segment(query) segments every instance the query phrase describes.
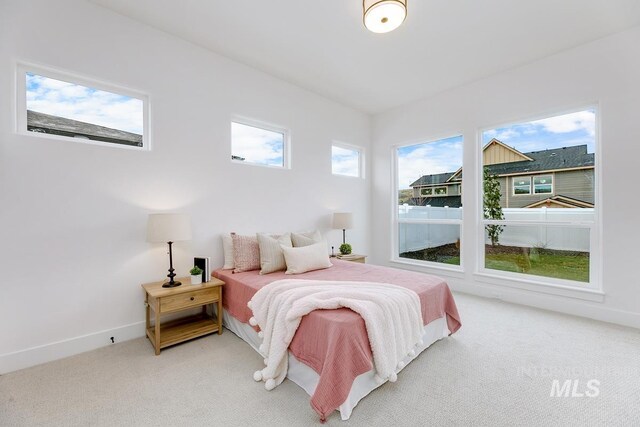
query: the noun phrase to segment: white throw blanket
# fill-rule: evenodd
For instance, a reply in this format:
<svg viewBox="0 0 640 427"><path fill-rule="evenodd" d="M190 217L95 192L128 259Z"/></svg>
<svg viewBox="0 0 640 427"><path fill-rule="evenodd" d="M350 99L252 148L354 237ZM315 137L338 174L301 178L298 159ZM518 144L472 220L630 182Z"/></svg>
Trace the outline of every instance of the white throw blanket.
<svg viewBox="0 0 640 427"><path fill-rule="evenodd" d="M397 378L396 372L404 367L403 358L415 355L415 347L422 344L423 324L420 301L417 294L412 290L391 284L363 282L301 280L293 279L273 282L259 290L248 304L254 315L250 320L251 326L260 326L259 336L264 339L259 349L265 357L265 369L254 372L254 380L265 381L265 389L271 390L281 383L286 376L288 367L288 349L303 316L317 309L334 309L346 307L359 314L364 319L372 351L376 372L376 379L380 384L386 380L394 382Z"/></svg>

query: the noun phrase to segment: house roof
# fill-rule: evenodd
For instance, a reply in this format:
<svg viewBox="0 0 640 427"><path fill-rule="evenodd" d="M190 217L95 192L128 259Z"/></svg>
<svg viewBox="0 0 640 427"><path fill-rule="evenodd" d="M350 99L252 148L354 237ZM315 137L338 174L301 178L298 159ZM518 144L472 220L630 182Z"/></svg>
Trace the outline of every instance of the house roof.
<svg viewBox="0 0 640 427"><path fill-rule="evenodd" d="M492 174L503 175L522 173L528 173L584 167L593 167L595 163L595 155L592 153L587 153L587 144L578 146L566 147L523 153L527 156L533 159L533 161L520 161L516 162L495 164L486 166Z"/></svg>
<svg viewBox="0 0 640 427"><path fill-rule="evenodd" d="M38 112L27 110L27 128L34 131L73 137L84 137L89 139L135 146L142 146L142 135L70 119Z"/></svg>
<svg viewBox="0 0 640 427"><path fill-rule="evenodd" d="M570 208L593 208L594 204L577 199L561 195L556 195L556 196L532 203L523 207L528 208L532 208L541 207L546 205L548 206L554 204Z"/></svg>
<svg viewBox="0 0 640 427"><path fill-rule="evenodd" d="M458 196L441 196L437 197L417 198L413 198L415 205L420 206L426 206L428 205L434 207L443 207L447 206L453 208L458 208L462 206L461 196L457 195Z"/></svg>
<svg viewBox="0 0 640 427"><path fill-rule="evenodd" d="M424 175L410 185L412 187L422 185L445 184L448 180L454 173L448 172L444 173L429 175Z"/></svg>

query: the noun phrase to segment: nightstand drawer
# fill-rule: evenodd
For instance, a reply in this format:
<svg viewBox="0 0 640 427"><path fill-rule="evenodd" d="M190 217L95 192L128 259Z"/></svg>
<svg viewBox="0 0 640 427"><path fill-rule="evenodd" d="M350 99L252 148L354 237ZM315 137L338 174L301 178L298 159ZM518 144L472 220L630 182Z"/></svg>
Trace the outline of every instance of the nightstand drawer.
<svg viewBox="0 0 640 427"><path fill-rule="evenodd" d="M160 312L165 313L170 311L184 309L193 306L198 306L216 301L219 299L219 288L209 288L207 289L203 289L190 292L186 292L175 295L166 296L161 298L160 303Z"/></svg>

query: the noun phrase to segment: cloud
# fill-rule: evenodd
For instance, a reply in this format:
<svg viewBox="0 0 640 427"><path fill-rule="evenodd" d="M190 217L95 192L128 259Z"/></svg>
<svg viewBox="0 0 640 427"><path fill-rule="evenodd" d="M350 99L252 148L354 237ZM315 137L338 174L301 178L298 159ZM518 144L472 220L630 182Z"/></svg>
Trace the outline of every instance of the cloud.
<svg viewBox="0 0 640 427"><path fill-rule="evenodd" d="M359 177L359 170L360 166L359 153L357 150L346 149L341 147L332 146L332 173L336 174Z"/></svg>
<svg viewBox="0 0 640 427"><path fill-rule="evenodd" d="M283 166L284 154L284 135L280 133L238 123L232 122L232 155L242 157L248 162L276 166Z"/></svg>
<svg viewBox="0 0 640 427"><path fill-rule="evenodd" d="M568 133L582 130L591 136L595 136L595 111L591 110L587 110L579 112L558 116L531 122L532 125L540 125L547 131L553 133Z"/></svg>
<svg viewBox="0 0 640 427"><path fill-rule="evenodd" d="M138 99L74 84L33 74L27 72L26 77L27 91L26 95L27 109L38 112L139 134L143 134L143 101Z"/></svg>
<svg viewBox="0 0 640 427"><path fill-rule="evenodd" d="M592 153L595 149L595 110L590 110L583 111L514 125L507 127L494 129L483 132L483 142L486 143L494 137L508 145L522 152L527 152L580 145L587 145L588 152Z"/></svg>
<svg viewBox="0 0 640 427"><path fill-rule="evenodd" d="M456 138L421 144L398 149L398 183L400 189L410 188L409 185L424 175L436 174L448 172L454 172L462 166L462 155L463 149L461 136Z"/></svg>

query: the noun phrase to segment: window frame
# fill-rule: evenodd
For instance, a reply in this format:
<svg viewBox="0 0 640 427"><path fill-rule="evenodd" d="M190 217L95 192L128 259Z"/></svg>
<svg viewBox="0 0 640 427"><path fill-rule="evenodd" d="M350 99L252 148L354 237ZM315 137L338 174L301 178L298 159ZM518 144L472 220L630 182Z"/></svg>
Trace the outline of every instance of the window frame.
<svg viewBox="0 0 640 427"><path fill-rule="evenodd" d="M455 277L463 277L465 270L464 243L465 245L464 232L464 218L462 214L460 219L421 219L399 220L398 213L399 209L398 198L399 183L398 178L399 167L398 162L398 150L404 147L431 143L454 137L461 137L463 151L461 160L464 162L464 132L460 130L429 138L423 138L407 142L396 144L391 146L391 163L392 185L393 196L391 199L391 229L390 262L404 265L438 270ZM430 261L423 261L399 257L399 223L416 224L453 225L458 225L460 229L460 265L447 264ZM459 209L457 208L447 208L450 209ZM461 187L464 185L460 183Z"/></svg>
<svg viewBox="0 0 640 427"><path fill-rule="evenodd" d="M558 110L516 119L510 122L504 122L477 129L476 137L477 203L478 208L475 214L476 220L476 264L474 274L480 281L501 286L524 289L594 301L602 301L604 296L604 286L602 278L602 215L601 211L602 177L602 144L601 127L602 107L597 103L586 105L580 105L570 109ZM482 176L483 166L483 134L487 131L579 112L593 109L595 113L594 136L595 141L594 190L594 214L593 221L582 221L550 222L525 220L484 220L483 215L483 197L484 193ZM589 283L498 270L485 268L485 225L538 226L582 228L588 228L590 237L589 254ZM531 188L533 196L533 180L531 180ZM541 195L554 193L537 193Z"/></svg>
<svg viewBox="0 0 640 427"><path fill-rule="evenodd" d="M331 175L336 176L350 178L354 178L365 179L365 164L364 160L365 154L365 149L359 146L338 141L332 141L331 148ZM340 148L348 150L358 152L358 176L335 173L333 171L333 146Z"/></svg>
<svg viewBox="0 0 640 427"><path fill-rule="evenodd" d="M529 190L529 192L525 193L516 193L516 187L522 187L525 185L516 185L515 182L517 179L521 180L524 178L521 176L514 176L516 177L512 177L512 195L517 197L518 196L530 196L532 193L532 181L531 176L527 176L525 177L529 182L528 186Z"/></svg>
<svg viewBox="0 0 640 427"><path fill-rule="evenodd" d="M238 164L264 167L277 170L291 170L291 164L290 148L291 144L291 132L289 128L267 122L233 114L229 122L229 134L230 138L229 143L230 152L228 157L232 164ZM260 129L272 132L283 134L283 162L282 166L278 165L271 165L233 159L233 123Z"/></svg>
<svg viewBox="0 0 640 427"><path fill-rule="evenodd" d="M554 194L554 183L555 179L553 173L548 173L550 174L545 174L535 175L531 177L532 179L532 190L534 195L550 195ZM550 185L548 184L536 184L535 181L536 178L541 178L543 177L548 177L551 181L551 191L549 192L537 192L536 189L536 185Z"/></svg>
<svg viewBox="0 0 640 427"><path fill-rule="evenodd" d="M434 187L433 196L435 197L439 197L448 196L448 186L437 186L439 187ZM441 189L444 189L444 193L442 194L437 194L437 191Z"/></svg>
<svg viewBox="0 0 640 427"><path fill-rule="evenodd" d="M92 145L139 151L151 151L150 96L146 93L102 80L55 68L21 61L16 61L15 66L15 77L14 86L16 90L14 105L16 109L14 116L15 120L14 129L16 134L25 136ZM142 147L96 140L29 131L27 125L26 72L53 79L104 91L137 99L143 102L143 124Z"/></svg>

